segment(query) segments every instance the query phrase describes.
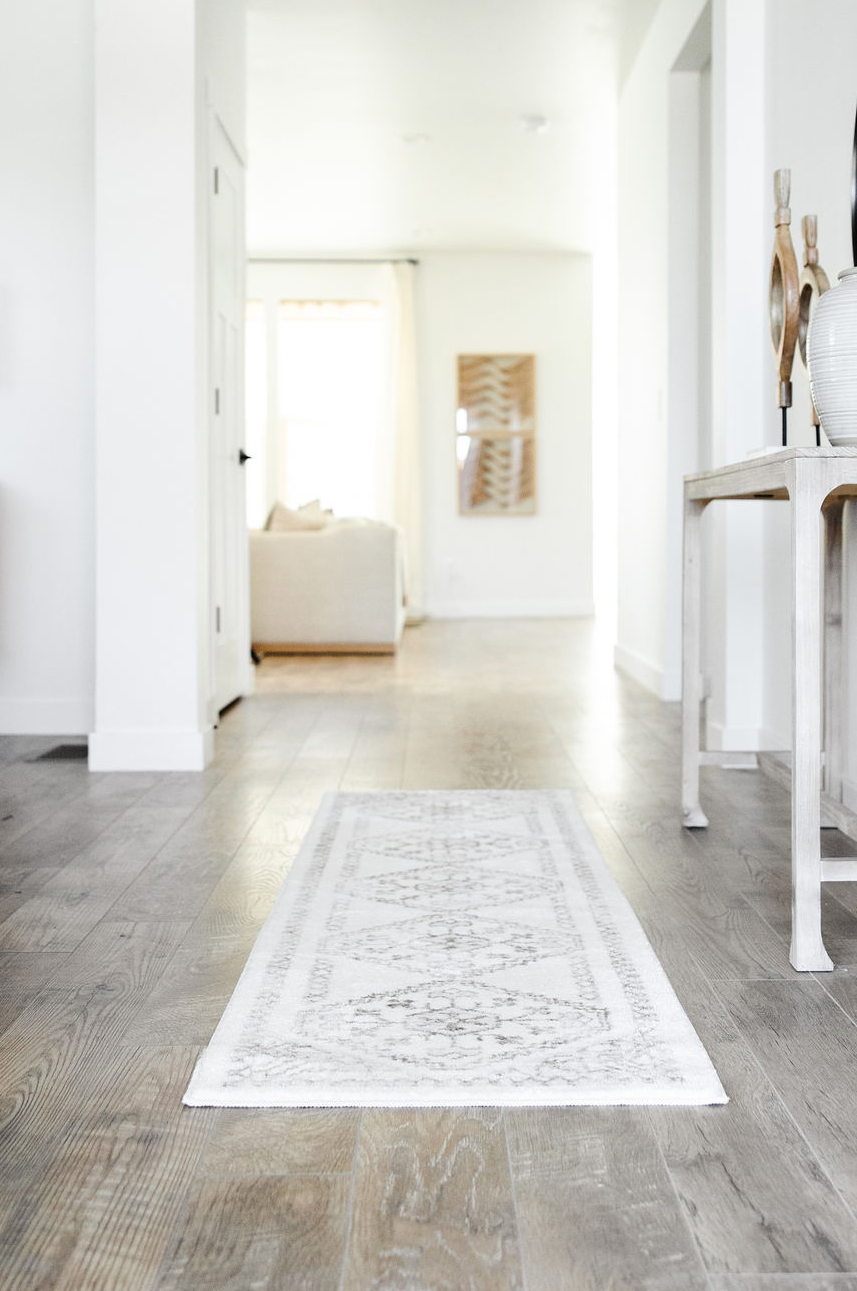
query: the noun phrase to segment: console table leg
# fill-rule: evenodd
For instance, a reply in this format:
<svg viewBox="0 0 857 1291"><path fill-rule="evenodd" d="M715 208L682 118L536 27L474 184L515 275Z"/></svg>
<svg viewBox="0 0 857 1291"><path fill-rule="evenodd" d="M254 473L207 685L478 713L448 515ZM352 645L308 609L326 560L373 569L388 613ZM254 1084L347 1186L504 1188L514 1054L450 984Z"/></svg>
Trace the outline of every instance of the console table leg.
<svg viewBox="0 0 857 1291"><path fill-rule="evenodd" d="M823 675L824 716L823 743L825 758L823 785L825 792L837 801L842 800L843 731L843 635L842 622L843 604L842 593L843 571L843 522L844 498L838 497L830 500L824 508L825 536Z"/></svg>
<svg viewBox="0 0 857 1291"><path fill-rule="evenodd" d="M822 971L834 968L823 944L821 933L820 795L821 787L821 552L820 496L814 489L796 487L793 475L790 491L792 526L792 631L793 655L792 752L792 933L790 960L795 970Z"/></svg>
<svg viewBox="0 0 857 1291"><path fill-rule="evenodd" d="M701 696L700 689L701 584L700 567L700 522L705 503L686 496L684 504L683 559L682 698L682 802L683 824L688 827L706 827L709 823L699 803L699 733Z"/></svg>

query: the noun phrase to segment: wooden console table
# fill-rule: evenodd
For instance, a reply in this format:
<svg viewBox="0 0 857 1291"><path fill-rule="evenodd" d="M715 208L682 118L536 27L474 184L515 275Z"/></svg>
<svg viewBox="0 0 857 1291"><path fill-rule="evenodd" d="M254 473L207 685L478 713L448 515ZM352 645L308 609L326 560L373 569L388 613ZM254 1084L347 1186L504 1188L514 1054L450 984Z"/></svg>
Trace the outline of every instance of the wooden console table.
<svg viewBox="0 0 857 1291"><path fill-rule="evenodd" d="M821 802L831 809L837 824L852 835L841 800L841 721L842 515L844 499L857 496L857 448L790 448L685 478L684 498L682 745L682 805L684 825L695 829L709 824L699 802L699 763L712 760L700 751L700 611L701 607L700 522L704 508L715 500L787 499L791 518L792 688L791 859L792 873L792 928L790 960L796 970L821 971L834 968L822 942L820 888L822 881L857 880L857 859L822 860L820 852ZM825 747L823 786L822 781L822 728Z"/></svg>

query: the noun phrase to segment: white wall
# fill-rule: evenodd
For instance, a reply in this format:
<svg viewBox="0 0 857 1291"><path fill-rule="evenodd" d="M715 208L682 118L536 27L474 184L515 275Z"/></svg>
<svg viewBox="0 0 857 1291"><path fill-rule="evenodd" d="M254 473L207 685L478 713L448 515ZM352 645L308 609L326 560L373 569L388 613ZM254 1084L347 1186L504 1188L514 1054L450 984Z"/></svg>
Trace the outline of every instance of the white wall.
<svg viewBox="0 0 857 1291"><path fill-rule="evenodd" d="M619 98L619 598L616 663L665 699L677 699L680 685L681 476L698 465L700 449L698 402L707 371L696 349L687 345L684 329L710 326L712 373L711 454L715 464L740 457L762 439L764 300L767 265L762 232L764 140L764 0L712 0L709 45L703 43L705 6L700 0L663 0ZM755 745L761 723L761 536L759 519L727 509L715 520L717 560L710 572L714 606L708 665L712 676L711 732L716 742ZM711 246L711 319L701 318L706 293L689 293L685 285L702 281L694 257L694 229L706 226L698 203L688 199L684 183L706 192L693 161L687 174L678 161L698 153L708 48L711 52Z"/></svg>
<svg viewBox="0 0 857 1291"><path fill-rule="evenodd" d="M193 0L96 0L96 494L96 716L89 747L92 769L198 769L212 753L209 558L208 195L211 176L208 148L212 111L219 112L234 143L243 145L243 46L234 42L244 28L232 19L244 9L239 0L207 8Z"/></svg>
<svg viewBox="0 0 857 1291"><path fill-rule="evenodd" d="M833 284L838 271L852 263L850 227L850 167L857 85L853 73L853 53L857 45L857 10L851 0L815 0L810 10L796 0L777 0L776 11L768 13L768 96L769 139L768 174L778 167L792 168L791 229L799 266L803 264L801 217L809 212L819 215L819 259ZM769 504L766 510L764 721L767 747L784 749L790 745L790 604L786 561L790 540L786 510ZM850 678L857 677L857 535L851 514L846 547L849 587L846 620L851 647ZM808 388L804 370L797 358L793 372L794 404L789 419L790 443L810 443ZM845 796L850 805L857 806L857 737L852 736L846 773ZM806 81L806 47L811 38L813 48L823 53L823 72L812 76L812 94L800 92ZM769 361L768 442L776 442L780 424L774 404L774 367ZM857 733L857 687L852 683L843 699L849 704L845 730ZM769 199L770 239L772 235L772 186Z"/></svg>
<svg viewBox="0 0 857 1291"><path fill-rule="evenodd" d="M201 664L182 658L187 603L197 620L190 639L199 647L201 614L208 615L204 576L207 479L196 438L202 367L184 345L171 348L179 330L201 339L198 311L204 295L205 209L195 185L205 181L206 98L224 115L232 139L243 142L243 4L241 0L148 4L99 0L100 92L96 103L95 0L35 1L6 8L0 58L0 104L7 127L2 133L3 200L0 209L0 415L4 443L0 488L0 732L85 733L95 724L96 558L96 359L101 430L98 600L101 719L127 728L199 726ZM100 350L96 356L95 119L99 127ZM201 578L189 575L188 550Z"/></svg>
<svg viewBox="0 0 857 1291"><path fill-rule="evenodd" d="M619 207L619 269L618 590L616 664L662 696L671 697L678 679L668 671L666 627L668 583L667 514L669 496L668 471L667 395L669 376L669 344L668 323L670 183L670 72L703 6L690 6L663 0L620 95L618 133Z"/></svg>
<svg viewBox="0 0 857 1291"><path fill-rule="evenodd" d="M423 507L425 531L424 564L428 613L438 616L586 615L592 613L591 352L591 264L588 257L570 254L440 253L422 253L417 274L417 313L424 484ZM523 352L537 355L537 515L515 517L458 516L454 426L456 402L456 354Z"/></svg>
<svg viewBox="0 0 857 1291"><path fill-rule="evenodd" d="M0 55L0 154L3 192L0 202L0 426L4 450L0 462L0 732L82 733L91 726L94 672L93 403L93 0L32 0L28 4L6 5Z"/></svg>

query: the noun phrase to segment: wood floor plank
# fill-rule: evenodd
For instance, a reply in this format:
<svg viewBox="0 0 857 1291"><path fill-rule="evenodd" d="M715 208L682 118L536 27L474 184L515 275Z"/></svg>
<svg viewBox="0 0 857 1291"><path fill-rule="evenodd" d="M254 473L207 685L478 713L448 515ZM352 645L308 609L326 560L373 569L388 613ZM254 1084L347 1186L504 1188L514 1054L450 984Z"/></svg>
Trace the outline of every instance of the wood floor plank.
<svg viewBox="0 0 857 1291"><path fill-rule="evenodd" d="M159 918L191 918L197 915L282 778L283 769L275 759L264 771L248 769L239 762L211 791L123 893L111 910L111 917L126 919Z"/></svg>
<svg viewBox="0 0 857 1291"><path fill-rule="evenodd" d="M24 892L21 888L17 888L0 884L0 925L30 899L28 892ZM40 869L38 881L32 886L37 887L58 871L54 869Z"/></svg>
<svg viewBox="0 0 857 1291"><path fill-rule="evenodd" d="M108 919L97 925L75 950L57 964L45 985L56 988L71 985L84 988L119 989L138 1005L159 982L177 950L183 943L189 928L187 921L125 921Z"/></svg>
<svg viewBox="0 0 857 1291"><path fill-rule="evenodd" d="M856 1024L857 1022L857 976L847 966L845 969L821 976L817 979L826 993L831 996Z"/></svg>
<svg viewBox="0 0 857 1291"><path fill-rule="evenodd" d="M174 837L149 863L109 908L112 919L131 921L181 919L191 921L197 915L232 859L238 844L231 846L229 841Z"/></svg>
<svg viewBox="0 0 857 1291"><path fill-rule="evenodd" d="M813 1274L784 1275L757 1275L716 1277L711 1280L711 1291L857 1291L857 1276L846 1274L814 1275Z"/></svg>
<svg viewBox="0 0 857 1291"><path fill-rule="evenodd" d="M180 825L186 814L182 808L135 807L124 813L40 888L39 892L0 924L0 951L73 950L109 910L116 900Z"/></svg>
<svg viewBox="0 0 857 1291"><path fill-rule="evenodd" d="M54 973L68 959L68 952L48 952L27 951L0 953L0 990L7 994L21 991L32 992L46 983Z"/></svg>
<svg viewBox="0 0 857 1291"><path fill-rule="evenodd" d="M241 938L219 938L182 946L175 952L157 984L142 1002L123 1032L123 1043L132 1046L157 1046L173 1044L207 1044L234 989L255 940L255 932L251 930Z"/></svg>
<svg viewBox="0 0 857 1291"><path fill-rule="evenodd" d="M91 788L86 768L72 768L45 763L38 770L34 767L28 774L19 764L14 782L11 777L10 768L4 768L0 775L0 848L4 848L50 816L61 806L83 796Z"/></svg>
<svg viewBox="0 0 857 1291"><path fill-rule="evenodd" d="M857 1130L849 1093L854 1076L854 1056L857 1049L857 1026L845 1013L829 1008L829 998L819 982L803 977L791 982L719 982L716 988L775 1088L846 1202L857 1212Z"/></svg>
<svg viewBox="0 0 857 1291"><path fill-rule="evenodd" d="M216 1118L201 1171L206 1176L310 1174L319 1173L350 1173L353 1168L360 1114L355 1108L272 1110L223 1109Z"/></svg>
<svg viewBox="0 0 857 1291"><path fill-rule="evenodd" d="M408 1291L431 1287L466 1287L474 1291L510 1291L523 1285L506 1144L500 1111L489 1109L424 1110L363 1112L355 1172L352 1222L341 1291L366 1291L370 1288L396 1287Z"/></svg>
<svg viewBox="0 0 857 1291"><path fill-rule="evenodd" d="M576 1108L572 1109L521 1109L505 1113L527 1286L555 1291L600 1291L604 1287L660 1291L706 1291L709 1283L649 1122L641 1109Z"/></svg>
<svg viewBox="0 0 857 1291"><path fill-rule="evenodd" d="M35 990L33 993L19 993L11 995L0 994L0 1036L15 1022L28 1006L36 994Z"/></svg>
<svg viewBox="0 0 857 1291"><path fill-rule="evenodd" d="M201 1179L193 1186L174 1248L164 1264L158 1283L159 1291L279 1291L337 1291L347 1226L350 1180L347 1175L292 1175L284 1177Z"/></svg>
<svg viewBox="0 0 857 1291"><path fill-rule="evenodd" d="M301 749L301 757L310 760L320 759L349 760L356 743L363 716L363 708L349 703L349 697L343 697L339 705L324 712L308 735Z"/></svg>
<svg viewBox="0 0 857 1291"><path fill-rule="evenodd" d="M124 1291L149 1291L209 1131L212 1110L196 1108L190 1116L179 1102L196 1057L196 1050L160 1050L134 1060L134 1082L121 1082L122 1108L94 1109L66 1130L51 1163L33 1187L26 1187L0 1233L0 1257L7 1291L30 1291L39 1286L57 1291L90 1291L119 1286Z"/></svg>
<svg viewBox="0 0 857 1291"><path fill-rule="evenodd" d="M121 777L115 782L94 779L85 793L62 807L0 850L0 882L36 890L45 879L39 872L46 867L55 872L77 856L140 799L150 781L143 777Z"/></svg>
<svg viewBox="0 0 857 1291"><path fill-rule="evenodd" d="M293 846L302 839L325 793L339 789L348 765L347 756L328 759L320 758L301 761L300 765L290 769L283 784L270 798L249 831L246 840L247 844L263 844Z"/></svg>
<svg viewBox="0 0 857 1291"><path fill-rule="evenodd" d="M394 710L391 714L383 713L374 717L370 714L364 716L341 782L341 788L346 791L367 791L382 787L393 789L400 787L403 779L408 735L408 720Z"/></svg>
<svg viewBox="0 0 857 1291"><path fill-rule="evenodd" d="M648 1113L704 1262L711 1273L857 1272L857 1231L853 1217L719 1001L698 1002L692 1019L731 1100L727 1107L691 1108L649 1108Z"/></svg>
<svg viewBox="0 0 857 1291"><path fill-rule="evenodd" d="M613 806L602 802L608 820L646 880L660 906L665 904L695 960L710 978L731 977L746 978L791 976L787 938L777 933L711 865L707 864L704 850L689 831L680 831L675 822L657 820L647 824L638 812L617 812Z"/></svg>
<svg viewBox="0 0 857 1291"><path fill-rule="evenodd" d="M31 1172L49 1153L63 1125L93 1098L103 1097L108 1060L120 1052L124 1034L172 954L186 927L182 924L106 925L96 930L75 955L56 970L67 988L45 986L4 1033L0 1047L0 1180L13 1180Z"/></svg>
<svg viewBox="0 0 857 1291"><path fill-rule="evenodd" d="M196 944L203 945L213 939L242 937L257 933L267 916L294 861L299 846L272 845L248 843L241 846L194 921L187 937L186 945Z"/></svg>

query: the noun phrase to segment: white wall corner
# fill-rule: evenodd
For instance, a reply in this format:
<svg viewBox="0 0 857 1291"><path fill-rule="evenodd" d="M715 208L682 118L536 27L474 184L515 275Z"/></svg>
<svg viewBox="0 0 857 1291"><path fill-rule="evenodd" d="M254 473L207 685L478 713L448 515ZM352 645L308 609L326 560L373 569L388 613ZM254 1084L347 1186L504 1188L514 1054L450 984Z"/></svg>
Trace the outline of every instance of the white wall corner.
<svg viewBox="0 0 857 1291"><path fill-rule="evenodd" d="M113 771L201 771L211 762L214 752L214 732L211 728L201 731L166 730L162 731L96 731L89 736L89 769L94 772Z"/></svg>
<svg viewBox="0 0 857 1291"><path fill-rule="evenodd" d="M614 666L620 671L645 687L663 701L674 702L681 699L681 676L678 670L665 670L650 660L629 648L617 643L614 647Z"/></svg>

